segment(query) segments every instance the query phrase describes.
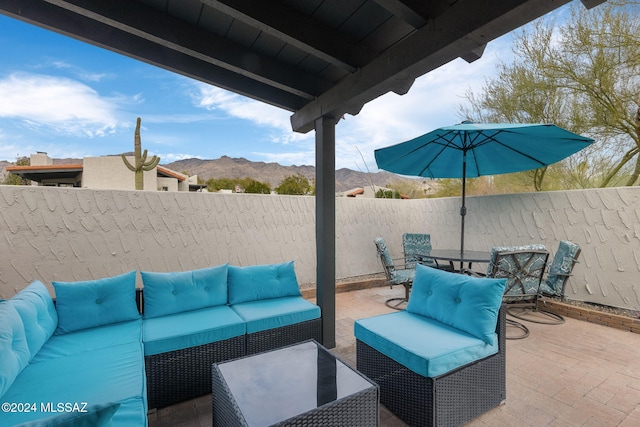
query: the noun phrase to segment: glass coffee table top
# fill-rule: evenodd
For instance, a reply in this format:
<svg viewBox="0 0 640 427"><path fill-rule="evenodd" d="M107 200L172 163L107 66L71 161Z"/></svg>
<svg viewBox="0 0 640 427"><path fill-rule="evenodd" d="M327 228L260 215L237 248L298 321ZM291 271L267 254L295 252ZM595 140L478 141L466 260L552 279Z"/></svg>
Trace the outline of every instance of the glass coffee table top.
<svg viewBox="0 0 640 427"><path fill-rule="evenodd" d="M314 341L307 341L299 344L255 355L216 364L245 419L250 426L266 426L282 421L375 386L366 378L334 357L330 352Z"/></svg>

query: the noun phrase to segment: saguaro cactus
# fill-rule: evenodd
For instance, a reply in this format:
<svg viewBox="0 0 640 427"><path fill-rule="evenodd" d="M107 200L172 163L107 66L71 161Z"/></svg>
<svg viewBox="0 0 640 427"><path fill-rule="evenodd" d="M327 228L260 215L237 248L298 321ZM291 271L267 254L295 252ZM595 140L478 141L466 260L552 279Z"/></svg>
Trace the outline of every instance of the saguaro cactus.
<svg viewBox="0 0 640 427"><path fill-rule="evenodd" d="M148 162L147 159L147 152L146 148L142 154L141 151L141 143L140 132L141 118L138 117L134 135L134 151L135 165L131 165L131 164L123 153L121 156L125 164L130 170L135 172L135 186L136 190L144 190L144 184L143 175L144 171L148 171L153 169L159 164L160 158L154 155Z"/></svg>

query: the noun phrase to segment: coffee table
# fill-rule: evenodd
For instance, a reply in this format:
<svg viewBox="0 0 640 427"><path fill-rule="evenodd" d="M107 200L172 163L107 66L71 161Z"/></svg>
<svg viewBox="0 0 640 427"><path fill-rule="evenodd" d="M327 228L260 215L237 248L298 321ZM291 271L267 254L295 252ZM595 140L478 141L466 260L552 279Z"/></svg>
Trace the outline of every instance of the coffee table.
<svg viewBox="0 0 640 427"><path fill-rule="evenodd" d="M262 353L214 364L212 368L213 426L247 426L252 427L277 425L367 427L379 425L379 389L376 384L338 359L325 348L313 340Z"/></svg>

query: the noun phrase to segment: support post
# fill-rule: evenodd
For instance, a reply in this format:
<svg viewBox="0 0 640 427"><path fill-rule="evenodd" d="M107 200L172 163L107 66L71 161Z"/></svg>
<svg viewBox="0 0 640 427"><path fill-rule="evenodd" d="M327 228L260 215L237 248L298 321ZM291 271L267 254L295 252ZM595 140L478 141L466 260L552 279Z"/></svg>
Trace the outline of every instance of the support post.
<svg viewBox="0 0 640 427"><path fill-rule="evenodd" d="M328 348L334 348L336 344L335 329L336 316L335 261L335 130L336 120L328 117L322 117L315 120L316 152L316 242L317 263L316 299L322 313L323 345Z"/></svg>

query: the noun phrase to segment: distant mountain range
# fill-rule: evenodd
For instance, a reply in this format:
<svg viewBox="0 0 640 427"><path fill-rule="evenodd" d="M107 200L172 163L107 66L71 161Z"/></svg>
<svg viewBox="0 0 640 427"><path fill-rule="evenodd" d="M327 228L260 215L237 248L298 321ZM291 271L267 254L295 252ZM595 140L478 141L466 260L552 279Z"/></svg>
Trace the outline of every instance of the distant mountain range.
<svg viewBox="0 0 640 427"><path fill-rule="evenodd" d="M243 158L234 158L223 156L219 159L205 160L195 158L182 160L166 164L167 168L192 175L197 174L200 179L206 180L212 178L251 178L261 182L269 183L273 189L277 187L284 178L291 175L302 175L310 180L315 178L315 167L307 165L299 166L283 166L277 163L254 162ZM343 168L336 171L336 192L345 191L355 188L374 185L383 187L395 181L408 179L386 172L369 173Z"/></svg>
<svg viewBox="0 0 640 427"><path fill-rule="evenodd" d="M234 158L223 156L218 159L205 160L194 158L163 164L167 168L190 175L197 175L201 179L205 181L211 178L251 178L261 182L269 183L273 189L277 187L284 178L291 175L302 175L310 180L315 178L315 167L307 165L299 166L283 166L277 163L254 162L243 158ZM343 168L336 171L335 185L338 192L374 185L384 187L395 181L410 179L386 172L369 173ZM81 163L82 159L65 158L67 159L53 159L54 164L66 164ZM0 179L4 174L4 168L15 163L0 160Z"/></svg>

